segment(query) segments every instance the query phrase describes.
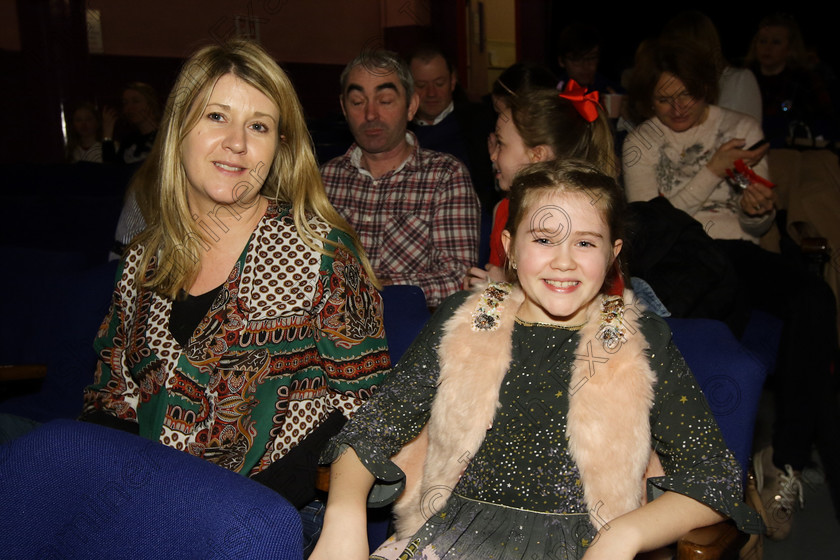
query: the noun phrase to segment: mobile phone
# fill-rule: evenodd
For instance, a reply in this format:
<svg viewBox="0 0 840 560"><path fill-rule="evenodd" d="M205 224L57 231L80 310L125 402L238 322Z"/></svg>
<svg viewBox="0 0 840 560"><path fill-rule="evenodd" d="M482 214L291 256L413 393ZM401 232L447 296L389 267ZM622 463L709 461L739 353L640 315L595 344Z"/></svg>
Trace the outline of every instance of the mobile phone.
<svg viewBox="0 0 840 560"><path fill-rule="evenodd" d="M757 142L748 148L746 148L746 151L751 151L756 149L768 143L768 139L762 139Z"/></svg>

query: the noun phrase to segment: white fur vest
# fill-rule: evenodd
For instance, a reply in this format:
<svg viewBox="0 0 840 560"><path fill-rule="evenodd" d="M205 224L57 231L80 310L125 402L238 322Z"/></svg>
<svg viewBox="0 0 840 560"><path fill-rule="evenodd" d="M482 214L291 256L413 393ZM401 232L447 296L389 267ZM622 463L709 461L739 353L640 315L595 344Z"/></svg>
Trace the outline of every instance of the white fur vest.
<svg viewBox="0 0 840 560"><path fill-rule="evenodd" d="M643 478L651 456L649 414L653 401L655 374L651 371L646 353L647 344L632 313L625 314L623 298L597 297L587 311L587 320L582 328L571 379L567 425L570 453L578 468L590 517L595 528L643 504ZM438 389L427 425L418 437L403 448L393 459L406 473L406 488L394 508L398 538L405 538L415 533L426 520L442 508L465 468L465 459L473 456L481 445L496 412L501 384L511 362L512 336L516 313L524 298L522 291L507 284L490 284L483 291L472 294L445 324L439 351L440 373ZM437 493L433 501L427 494L430 490ZM630 301L632 291L623 295ZM605 359L591 360L594 355Z"/></svg>

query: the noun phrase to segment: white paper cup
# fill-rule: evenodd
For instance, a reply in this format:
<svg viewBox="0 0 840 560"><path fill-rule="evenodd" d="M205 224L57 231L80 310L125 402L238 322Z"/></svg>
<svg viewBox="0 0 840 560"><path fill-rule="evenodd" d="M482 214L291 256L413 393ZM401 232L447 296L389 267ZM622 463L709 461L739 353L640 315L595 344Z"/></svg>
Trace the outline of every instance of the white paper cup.
<svg viewBox="0 0 840 560"><path fill-rule="evenodd" d="M624 94L606 93L601 96L601 102L609 118L615 119L619 117L621 112L621 106L623 101L626 96Z"/></svg>

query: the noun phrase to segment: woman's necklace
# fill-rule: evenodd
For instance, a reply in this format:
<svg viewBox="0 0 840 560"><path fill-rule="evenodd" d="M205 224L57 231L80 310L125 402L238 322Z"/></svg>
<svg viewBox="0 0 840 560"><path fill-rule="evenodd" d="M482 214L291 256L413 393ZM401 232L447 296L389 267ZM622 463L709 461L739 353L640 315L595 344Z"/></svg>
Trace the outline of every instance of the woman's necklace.
<svg viewBox="0 0 840 560"><path fill-rule="evenodd" d="M526 321L515 316L515 321L519 324L528 327L547 327L556 329L560 330L573 331L577 331L581 329L585 324L570 326L555 324L551 323L535 322Z"/></svg>

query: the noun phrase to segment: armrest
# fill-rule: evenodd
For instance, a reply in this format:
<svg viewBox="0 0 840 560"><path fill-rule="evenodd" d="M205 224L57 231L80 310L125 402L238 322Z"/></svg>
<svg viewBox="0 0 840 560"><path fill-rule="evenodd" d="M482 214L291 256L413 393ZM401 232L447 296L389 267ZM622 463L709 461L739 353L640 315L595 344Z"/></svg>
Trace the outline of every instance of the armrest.
<svg viewBox="0 0 840 560"><path fill-rule="evenodd" d="M316 481L315 485L317 489L324 492L328 492L330 483L330 466L318 466L317 468Z"/></svg>
<svg viewBox="0 0 840 560"><path fill-rule="evenodd" d="M41 364L0 365L0 401L4 401L11 398L36 393L40 390L46 376L48 366Z"/></svg>
<svg viewBox="0 0 840 560"><path fill-rule="evenodd" d="M732 521L724 521L713 525L693 530L682 537L677 544L677 560L718 559L737 559L740 550L749 539L748 535L739 531Z"/></svg>
<svg viewBox="0 0 840 560"><path fill-rule="evenodd" d="M803 237L800 242L800 247L803 254L809 259L816 259L820 262L827 262L830 258L831 249L829 247L828 240L824 237Z"/></svg>
<svg viewBox="0 0 840 560"><path fill-rule="evenodd" d="M22 364L20 365L0 365L0 382L5 382L22 381L44 379L46 376L47 366L43 364Z"/></svg>
<svg viewBox="0 0 840 560"><path fill-rule="evenodd" d="M800 242L800 248L809 269L817 275L822 277L825 264L829 262L831 258L831 251L827 239L823 237L803 237Z"/></svg>
<svg viewBox="0 0 840 560"><path fill-rule="evenodd" d="M696 529L686 534L678 541L676 559L681 560L718 559L728 559L761 560L763 553L763 535L748 535L739 531L731 520L727 520L708 527ZM745 490L745 502L752 507L760 511L757 507L761 502L755 484L755 475L750 467Z"/></svg>

